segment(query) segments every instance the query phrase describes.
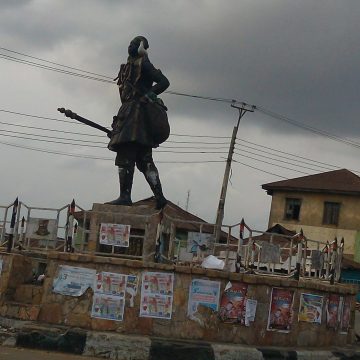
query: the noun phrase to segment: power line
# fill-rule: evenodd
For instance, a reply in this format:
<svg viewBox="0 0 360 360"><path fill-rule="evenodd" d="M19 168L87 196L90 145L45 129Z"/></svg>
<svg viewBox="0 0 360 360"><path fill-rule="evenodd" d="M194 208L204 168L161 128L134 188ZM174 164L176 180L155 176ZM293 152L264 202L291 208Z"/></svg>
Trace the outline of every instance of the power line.
<svg viewBox="0 0 360 360"><path fill-rule="evenodd" d="M15 51L2 47L0 47L0 50L4 50L8 52L14 53L20 55L34 59L44 62L56 65L78 71L102 77L107 78L112 80L112 77L107 76L96 73L91 72L77 68L65 65L51 61L43 59L29 55L19 52Z"/></svg>
<svg viewBox="0 0 360 360"><path fill-rule="evenodd" d="M263 158L276 161L282 163L288 164L294 166L313 171L318 171L320 170L316 169L305 166L295 163L288 161L283 160L275 158L262 154L257 154L253 152L241 149L242 152L241 154L235 151L234 153L240 156L244 156L242 153L245 153L252 155L259 156L260 156ZM293 159L292 161L294 161Z"/></svg>
<svg viewBox="0 0 360 360"><path fill-rule="evenodd" d="M297 158L298 158L311 161L319 164L333 167L337 168L341 168L341 167L318 161L313 159L308 159L310 158L303 157L297 154L294 154L269 147L262 144L259 144L240 138L237 139L243 142L257 146L259 146L266 149L280 153L296 157ZM255 148L250 147L247 145L243 145L241 146L246 146L250 148L255 149Z"/></svg>
<svg viewBox="0 0 360 360"><path fill-rule="evenodd" d="M17 148L20 148L39 152L52 154L61 155L72 157L84 158L88 159L99 160L114 161L114 159L112 158L104 157L100 157L93 155L81 155L52 150L43 149L26 146L17 144L13 144L1 141L0 140L0 144ZM206 163L223 163L226 161L222 160L202 160L196 161L198 160L190 161L165 161L161 160L155 162L160 163L185 163L183 164L190 163L199 163L197 164Z"/></svg>
<svg viewBox="0 0 360 360"><path fill-rule="evenodd" d="M360 148L360 143L332 134L324 130L319 129L302 123L292 119L284 115L279 114L260 106L256 106L255 108L259 111L266 115L270 116L276 119L286 122L303 129L317 134L328 138L335 141L340 142L353 147Z"/></svg>
<svg viewBox="0 0 360 360"><path fill-rule="evenodd" d="M237 154L239 156L246 157L244 158L250 159L267 164L282 168L288 170L289 170L303 174L307 175L311 175L310 174L302 171L287 167L277 164L276 164L262 160L249 156L245 155Z"/></svg>
<svg viewBox="0 0 360 360"><path fill-rule="evenodd" d="M355 147L360 148L360 143L332 134L328 132L302 123L280 114L278 114L259 105L250 105L244 102L238 100L226 98L221 98L189 94L173 91L168 91L164 93L175 95L206 100L216 101L233 104L236 103L251 106L255 111L255 109L267 115L282 121L284 121L298 127L326 137L332 140L340 142ZM110 79L110 77L93 73L83 70L49 61L4 48L1 48L4 50L30 57L34 59L51 63L71 69L103 77L104 78L99 78L92 76L72 72L25 60L4 54L0 54L0 57L9 60L25 64L31 66L39 67L48 70L59 72L65 74L89 79L113 84L113 81L103 79L105 78Z"/></svg>
<svg viewBox="0 0 360 360"><path fill-rule="evenodd" d="M256 167L252 166L248 164L246 164L237 160L234 160L233 158L233 162L240 164L245 166L256 170L259 171L272 175L288 180L288 178L271 172L265 171L267 170L260 169Z"/></svg>

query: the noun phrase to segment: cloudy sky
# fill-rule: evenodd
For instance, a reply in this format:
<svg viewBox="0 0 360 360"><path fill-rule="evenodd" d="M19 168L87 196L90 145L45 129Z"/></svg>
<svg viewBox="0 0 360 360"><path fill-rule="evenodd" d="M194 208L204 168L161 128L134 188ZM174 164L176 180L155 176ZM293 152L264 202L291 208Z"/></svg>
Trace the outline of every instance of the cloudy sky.
<svg viewBox="0 0 360 360"><path fill-rule="evenodd" d="M107 79L115 77L121 63L126 61L128 43L136 35L145 35L150 42L149 58L170 80L170 91L215 98L234 99L258 106L260 110L245 115L241 122L231 175L225 209L225 223L234 224L243 217L251 227L266 229L271 198L260 188L265 183L340 168L360 170L358 163L360 149L353 142L360 142L360 124L358 117L360 62L359 40L360 26L360 2L356 0L223 0L172 1L80 0L1 0L0 5L0 70L0 152L1 184L0 205L8 205L16 196L27 205L43 207L62 207L74 198L83 208L91 208L93 202L105 202L118 196L117 172L113 160L115 154L106 149L107 138L97 131L75 123L61 122L50 119L67 120L55 110L60 106L66 107L105 126L109 126L120 105L118 91L114 84L47 70L33 65L47 66L80 74L86 73L39 61L42 59L98 74L92 77ZM214 222L225 166L224 160L238 113L227 103L163 93L162 97L168 107L172 136L154 154L160 173L165 194L171 201L185 208L189 190L189 210L208 221ZM142 175L136 172L133 193L133 201L150 196L151 192ZM337 142L301 126L311 127L338 137ZM10 112L39 116L33 117L14 114ZM66 156L60 152L83 157Z"/></svg>

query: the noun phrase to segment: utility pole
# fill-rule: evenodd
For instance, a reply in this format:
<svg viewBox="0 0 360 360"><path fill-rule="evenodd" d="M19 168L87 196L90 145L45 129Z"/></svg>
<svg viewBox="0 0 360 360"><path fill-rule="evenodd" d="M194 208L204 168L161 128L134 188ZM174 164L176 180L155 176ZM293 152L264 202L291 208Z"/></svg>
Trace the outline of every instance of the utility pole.
<svg viewBox="0 0 360 360"><path fill-rule="evenodd" d="M188 190L187 193L187 197L185 210L188 211L189 203L190 194L190 190Z"/></svg>
<svg viewBox="0 0 360 360"><path fill-rule="evenodd" d="M219 242L221 231L222 222L224 217L224 209L227 189L231 167L232 160L235 144L236 139L241 118L248 112L254 112L254 106L248 107L250 106L242 102L242 106L236 106L235 104L231 104L231 107L238 109L239 113L237 124L234 128L233 131L229 150L225 169L222 187L219 201L216 219L215 240L217 242Z"/></svg>

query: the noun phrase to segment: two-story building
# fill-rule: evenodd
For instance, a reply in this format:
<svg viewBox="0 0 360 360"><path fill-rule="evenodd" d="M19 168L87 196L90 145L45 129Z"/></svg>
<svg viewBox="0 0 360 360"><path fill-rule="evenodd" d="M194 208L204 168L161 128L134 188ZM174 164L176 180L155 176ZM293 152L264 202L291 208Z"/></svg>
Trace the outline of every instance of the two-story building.
<svg viewBox="0 0 360 360"><path fill-rule="evenodd" d="M346 169L341 169L292 179L274 182L262 185L262 187L272 198L268 227L280 224L286 228L298 232L302 228L307 238L320 241L332 241L336 236L340 241L343 236L345 243L344 254L351 255L355 261L360 262L360 177Z"/></svg>

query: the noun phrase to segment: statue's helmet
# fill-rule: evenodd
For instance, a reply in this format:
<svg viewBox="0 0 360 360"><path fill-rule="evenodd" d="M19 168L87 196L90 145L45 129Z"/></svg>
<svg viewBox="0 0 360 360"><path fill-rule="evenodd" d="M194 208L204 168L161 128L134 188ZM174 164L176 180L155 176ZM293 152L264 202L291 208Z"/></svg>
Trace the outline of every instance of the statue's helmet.
<svg viewBox="0 0 360 360"><path fill-rule="evenodd" d="M149 48L149 44L147 39L143 36L136 36L130 43L128 48L128 52L130 56L135 57L139 55L143 56L143 55L147 54L147 51L145 51Z"/></svg>

